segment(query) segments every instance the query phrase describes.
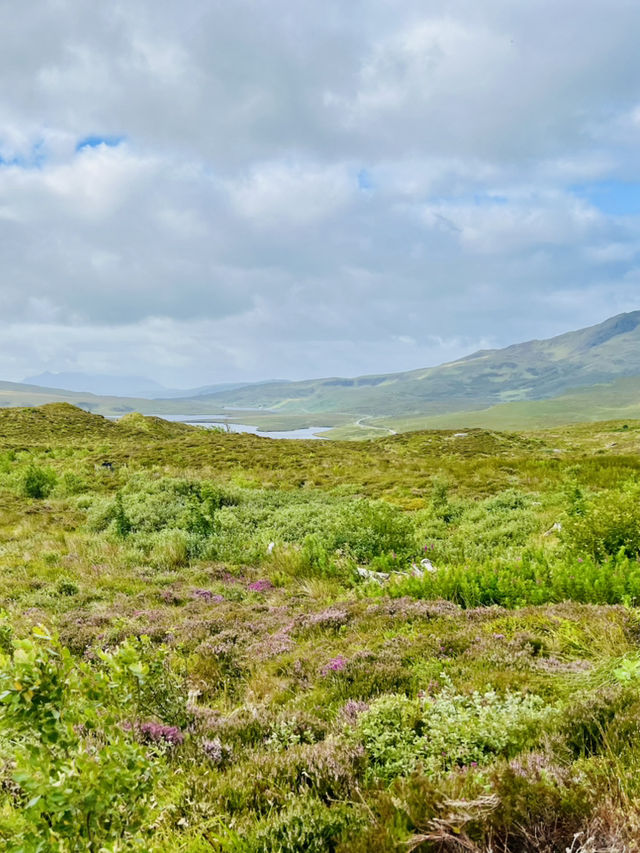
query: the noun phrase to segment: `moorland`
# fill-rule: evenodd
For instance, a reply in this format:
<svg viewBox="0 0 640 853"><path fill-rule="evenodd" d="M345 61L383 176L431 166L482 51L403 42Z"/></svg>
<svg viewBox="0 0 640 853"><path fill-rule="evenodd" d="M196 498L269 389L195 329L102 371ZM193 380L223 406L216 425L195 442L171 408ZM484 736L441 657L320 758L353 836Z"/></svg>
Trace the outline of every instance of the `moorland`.
<svg viewBox="0 0 640 853"><path fill-rule="evenodd" d="M0 410L0 840L7 851L219 851L255 853L406 851L634 851L640 849L640 613L640 421L622 420L513 432L479 429L417 431L362 441L283 441L204 430L131 413L116 423L66 404Z"/></svg>

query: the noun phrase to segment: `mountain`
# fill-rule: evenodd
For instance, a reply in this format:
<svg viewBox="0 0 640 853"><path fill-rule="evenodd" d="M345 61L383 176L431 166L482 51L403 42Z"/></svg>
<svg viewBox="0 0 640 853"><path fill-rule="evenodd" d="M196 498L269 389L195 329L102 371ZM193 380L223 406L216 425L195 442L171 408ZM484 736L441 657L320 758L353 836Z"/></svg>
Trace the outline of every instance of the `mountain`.
<svg viewBox="0 0 640 853"><path fill-rule="evenodd" d="M107 396L154 398L171 396L181 393L165 387L151 379L137 376L125 376L105 374L90 374L79 372L67 372L57 373L46 372L23 379L24 383L34 386Z"/></svg>
<svg viewBox="0 0 640 853"><path fill-rule="evenodd" d="M111 397L123 397L162 400L185 398L191 399L220 392L231 391L256 383L228 382L188 389L174 389L168 388L153 380L144 377L103 374L93 374L78 372L67 372L57 373L46 372L23 379L23 383L35 387Z"/></svg>
<svg viewBox="0 0 640 853"><path fill-rule="evenodd" d="M207 416L252 424L264 429L277 430L322 425L337 427L335 437L370 437L386 432L445 426L519 427L538 426L599 419L640 417L640 311L617 315L597 325L544 340L534 340L500 349L484 350L441 366L398 373L346 378L329 378L299 382L275 381L245 385L215 385L183 392L166 391L158 398L105 395L0 381L0 406L30 406L65 401L90 411L112 416L134 411L161 416ZM60 382L67 374L42 374L31 381ZM74 379L86 386L91 374L71 374ZM152 383L154 394L162 387Z"/></svg>
<svg viewBox="0 0 640 853"><path fill-rule="evenodd" d="M435 367L400 373L344 378L333 378L287 383L273 382L200 396L198 401L239 408L264 408L280 412L301 413L344 412L370 417L383 416L433 415L479 410L514 401L532 401L552 398L576 389L611 382L624 377L640 376L640 310L613 317L597 325L544 340L535 340L499 349L479 351L459 360Z"/></svg>

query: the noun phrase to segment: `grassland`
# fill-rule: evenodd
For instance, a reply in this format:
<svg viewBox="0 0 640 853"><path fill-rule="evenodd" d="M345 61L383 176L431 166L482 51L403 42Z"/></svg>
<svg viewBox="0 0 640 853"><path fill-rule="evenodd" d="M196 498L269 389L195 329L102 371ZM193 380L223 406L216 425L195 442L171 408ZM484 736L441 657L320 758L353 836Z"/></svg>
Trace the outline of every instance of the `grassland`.
<svg viewBox="0 0 640 853"><path fill-rule="evenodd" d="M207 431L132 414L115 423L63 403L34 408L0 410L0 568L3 615L0 624L0 846L9 851L224 851L262 853L401 851L636 851L640 849L640 615L640 421L610 421L522 433L471 429L412 432L357 442L280 441Z"/></svg>

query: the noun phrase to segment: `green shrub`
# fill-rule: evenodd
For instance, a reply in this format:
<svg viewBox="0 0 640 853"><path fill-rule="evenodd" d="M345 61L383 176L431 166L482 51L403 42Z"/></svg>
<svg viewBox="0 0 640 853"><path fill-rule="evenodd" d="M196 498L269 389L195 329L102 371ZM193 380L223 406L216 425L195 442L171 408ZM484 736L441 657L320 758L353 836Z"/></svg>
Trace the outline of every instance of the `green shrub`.
<svg viewBox="0 0 640 853"><path fill-rule="evenodd" d="M48 497L51 493L56 485L57 479L55 472L49 468L43 468L32 464L23 472L21 484L23 493L28 497L36 499L42 499Z"/></svg>
<svg viewBox="0 0 640 853"><path fill-rule="evenodd" d="M340 803L328 806L312 797L300 801L279 814L265 821L254 830L245 841L229 849L244 853L326 853L336 853L342 842L347 836L356 833L359 825L364 823L363 816L356 808Z"/></svg>
<svg viewBox="0 0 640 853"><path fill-rule="evenodd" d="M385 591L393 597L411 596L426 599L444 598L466 607L499 605L511 608L570 600L596 604L633 604L640 600L640 563L621 555L611 557L603 562L569 555L559 556L538 551L523 551L521 558L511 564L496 560L468 565L439 566L436 572L426 574L423 578L407 577L396 580ZM382 595L382 589L372 591Z"/></svg>
<svg viewBox="0 0 640 853"><path fill-rule="evenodd" d="M167 477L155 479L137 475L122 489L114 499L96 501L90 511L88 521L93 530L104 530L119 524L127 528L116 532L153 533L169 529L178 529L201 535L210 534L214 528L214 514L220 507L234 505L237 499L233 494L226 492L207 482Z"/></svg>
<svg viewBox="0 0 640 853"><path fill-rule="evenodd" d="M367 751L374 775L387 781L412 772L418 767L428 775L436 775L457 766L486 763L496 755L513 756L534 738L538 727L549 717L550 711L538 696L507 693L502 697L490 689L483 693L461 694L447 683L441 693L432 698L410 699L401 695L386 695L377 700L359 717L355 732Z"/></svg>
<svg viewBox="0 0 640 853"><path fill-rule="evenodd" d="M61 577L57 582L55 588L56 594L60 596L73 596L78 593L79 589L76 583L67 578Z"/></svg>
<svg viewBox="0 0 640 853"><path fill-rule="evenodd" d="M593 497L579 512L575 512L575 504L565 523L562 532L562 539L568 553L587 555L596 560L601 561L621 553L630 558L640 556L640 490L633 486L620 492L610 491Z"/></svg>
<svg viewBox="0 0 640 853"><path fill-rule="evenodd" d="M64 496L78 495L86 491L88 487L87 481L82 477L76 473L71 471L65 471L60 478L57 487Z"/></svg>
<svg viewBox="0 0 640 853"><path fill-rule="evenodd" d="M154 646L148 636L125 640L113 652L98 652L99 657L113 689L117 689L121 709L143 717L157 718L168 724L183 727L192 719L187 706L186 672L182 669L177 669L172 665L167 648L163 646Z"/></svg>
<svg viewBox="0 0 640 853"><path fill-rule="evenodd" d="M120 709L114 701L120 686L113 678L109 682L87 664L79 664L43 630L39 628L32 639L15 641L12 656L0 655L0 714L5 745L10 751L12 766L11 776L17 791L21 820L13 824L12 836L4 839L4 849L10 851L97 851L103 849L123 849L142 842L141 830L151 817L152 768L143 750L122 727Z"/></svg>

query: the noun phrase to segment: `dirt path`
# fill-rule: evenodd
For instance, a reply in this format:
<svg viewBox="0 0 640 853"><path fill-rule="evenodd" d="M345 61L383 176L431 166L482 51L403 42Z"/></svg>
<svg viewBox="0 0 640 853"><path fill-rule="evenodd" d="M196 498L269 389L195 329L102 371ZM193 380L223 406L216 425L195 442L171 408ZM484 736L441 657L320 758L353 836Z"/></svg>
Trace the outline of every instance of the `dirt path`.
<svg viewBox="0 0 640 853"><path fill-rule="evenodd" d="M397 431L389 428L376 426L371 424L364 424L363 421L368 420L371 416L362 417L355 422L355 425L363 429L371 429L383 431L389 435L396 435Z"/></svg>

